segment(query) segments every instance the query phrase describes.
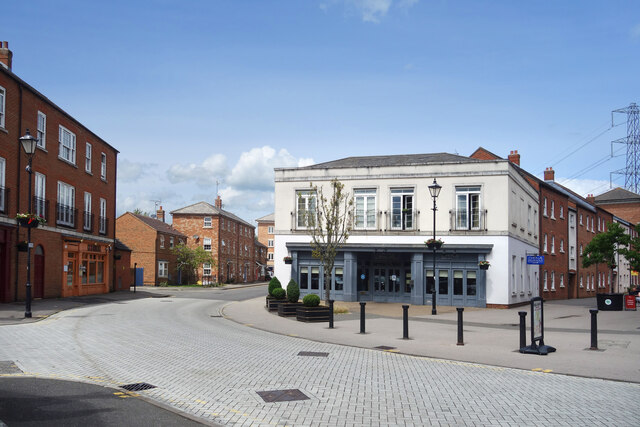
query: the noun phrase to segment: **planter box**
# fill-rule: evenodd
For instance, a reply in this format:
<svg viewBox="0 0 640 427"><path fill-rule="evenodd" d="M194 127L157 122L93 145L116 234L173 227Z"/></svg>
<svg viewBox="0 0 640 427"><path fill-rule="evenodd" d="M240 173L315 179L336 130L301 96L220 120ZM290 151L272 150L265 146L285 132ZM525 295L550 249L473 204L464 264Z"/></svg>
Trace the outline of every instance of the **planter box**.
<svg viewBox="0 0 640 427"><path fill-rule="evenodd" d="M598 310L603 311L623 311L623 294L619 293L600 293L596 295L597 299L597 306Z"/></svg>
<svg viewBox="0 0 640 427"><path fill-rule="evenodd" d="M480 264L479 267L482 270L488 270L490 265L486 264L488 265L484 265Z"/></svg>
<svg viewBox="0 0 640 427"><path fill-rule="evenodd" d="M278 315L284 317L297 316L297 309L304 306L301 302L291 303L289 302L286 302L278 304Z"/></svg>
<svg viewBox="0 0 640 427"><path fill-rule="evenodd" d="M304 322L328 322L330 315L330 308L326 306L309 307L303 306L296 309L296 320Z"/></svg>
<svg viewBox="0 0 640 427"><path fill-rule="evenodd" d="M276 311L278 310L278 306L283 303L286 303L287 299L276 299L272 297L268 297L267 300L267 307L268 311Z"/></svg>

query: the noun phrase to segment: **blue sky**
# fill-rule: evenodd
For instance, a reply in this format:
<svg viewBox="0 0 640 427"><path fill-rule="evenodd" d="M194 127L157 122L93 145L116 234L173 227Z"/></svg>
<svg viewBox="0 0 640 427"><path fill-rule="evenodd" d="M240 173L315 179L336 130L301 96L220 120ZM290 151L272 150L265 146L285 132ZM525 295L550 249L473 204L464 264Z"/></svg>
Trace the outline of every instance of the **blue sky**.
<svg viewBox="0 0 640 427"><path fill-rule="evenodd" d="M3 2L1 36L14 52L13 71L119 150L118 214L138 207L152 212L156 199L169 211L202 200L213 202L217 186L227 209L250 221L273 211L273 167L304 165L350 156L442 152L469 155L480 145L505 158L511 149L520 151L522 167L540 176L546 166L554 166L557 180L582 194L606 192L611 172L625 167L624 156L609 159L612 141L626 135L625 115L615 116L617 126L611 128L611 111L640 101L640 1L576 1L557 2L382 0L195 1L8 1ZM622 176L614 175L614 187L625 184Z"/></svg>

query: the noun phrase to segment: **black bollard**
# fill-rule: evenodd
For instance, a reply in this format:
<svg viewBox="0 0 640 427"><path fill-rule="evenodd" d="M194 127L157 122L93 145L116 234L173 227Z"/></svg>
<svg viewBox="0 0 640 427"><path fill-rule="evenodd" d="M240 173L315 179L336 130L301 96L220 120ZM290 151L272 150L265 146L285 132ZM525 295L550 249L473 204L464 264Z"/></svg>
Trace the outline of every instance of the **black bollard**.
<svg viewBox="0 0 640 427"><path fill-rule="evenodd" d="M409 305L402 305L403 313L403 339L409 339L408 330L408 313Z"/></svg>
<svg viewBox="0 0 640 427"><path fill-rule="evenodd" d="M464 345L463 336L463 314L464 308L462 307L458 307L456 308L458 315L458 330L457 345L461 345L460 346Z"/></svg>
<svg viewBox="0 0 640 427"><path fill-rule="evenodd" d="M527 313L526 311L520 311L518 313L520 317L520 351L526 347L526 320L525 320Z"/></svg>
<svg viewBox="0 0 640 427"><path fill-rule="evenodd" d="M330 329L334 328L334 300L331 300L330 298L329 303L330 310L329 321L329 327Z"/></svg>
<svg viewBox="0 0 640 427"><path fill-rule="evenodd" d="M596 309L590 309L591 317L591 345L590 350L598 350L597 339L597 316L598 310Z"/></svg>
<svg viewBox="0 0 640 427"><path fill-rule="evenodd" d="M366 302L360 302L360 333L363 334L365 333L365 308Z"/></svg>

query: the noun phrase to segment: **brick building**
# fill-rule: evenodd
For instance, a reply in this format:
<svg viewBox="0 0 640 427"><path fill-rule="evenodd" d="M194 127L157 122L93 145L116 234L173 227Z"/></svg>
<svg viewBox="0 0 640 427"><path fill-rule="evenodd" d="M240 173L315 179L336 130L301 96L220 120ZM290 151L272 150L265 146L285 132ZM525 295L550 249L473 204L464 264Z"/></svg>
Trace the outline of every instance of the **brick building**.
<svg viewBox="0 0 640 427"><path fill-rule="evenodd" d="M133 270L131 267L131 249L124 244L120 240L116 239L115 246L115 252L114 256L115 262L115 283L114 288L116 291L129 290L133 283Z"/></svg>
<svg viewBox="0 0 640 427"><path fill-rule="evenodd" d="M256 238L254 239L255 255L255 276L256 280L265 280L268 274L267 263L267 254L268 248L263 244Z"/></svg>
<svg viewBox="0 0 640 427"><path fill-rule="evenodd" d="M205 202L200 202L171 212L173 219L173 227L189 237L188 246L194 248L200 245L206 250L211 252L214 259L214 265L203 265L198 272L201 277L214 283L223 283L252 282L257 280L255 252L255 227L230 212L222 209L222 201L219 195L215 201L215 206Z"/></svg>
<svg viewBox="0 0 640 427"><path fill-rule="evenodd" d="M603 208L617 216L635 225L640 223L640 195L619 187L601 194L595 197L594 201L596 205Z"/></svg>
<svg viewBox="0 0 640 427"><path fill-rule="evenodd" d="M177 268L176 255L172 252L176 244L187 242L187 236L164 222L164 211L161 206L156 215L157 220L148 216L127 212L116 219L117 238L131 249L130 267L144 268L143 275L143 285L157 286L164 282L171 284L181 283L181 275Z"/></svg>
<svg viewBox="0 0 640 427"><path fill-rule="evenodd" d="M27 239L27 230L17 225L15 218L17 213L27 213L31 198L32 212L46 218L46 224L32 230L32 294L34 298L47 298L106 293L114 289L113 260L115 241L114 230L117 150L12 72L12 55L7 42L0 42L0 302L25 300L27 276L27 253L21 250ZM18 140L28 131L39 140L32 162L32 194L28 194L29 176L25 170L28 160Z"/></svg>
<svg viewBox="0 0 640 427"><path fill-rule="evenodd" d="M267 259L266 261L267 269L272 275L274 264L274 241L275 235L274 230L275 224L274 215L273 213L255 220L258 224L258 241L267 247Z"/></svg>

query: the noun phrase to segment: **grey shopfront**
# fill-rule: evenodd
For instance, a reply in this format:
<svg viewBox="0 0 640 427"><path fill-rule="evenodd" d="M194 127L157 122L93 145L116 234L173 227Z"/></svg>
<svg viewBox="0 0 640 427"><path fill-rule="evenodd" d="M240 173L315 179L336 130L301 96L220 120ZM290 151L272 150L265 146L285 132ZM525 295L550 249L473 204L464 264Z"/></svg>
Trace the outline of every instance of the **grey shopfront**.
<svg viewBox="0 0 640 427"><path fill-rule="evenodd" d="M423 245L367 245L347 244L338 254L331 277L331 297L338 301L367 301L405 303L417 305L430 305L433 286L435 285L438 305L477 307L486 307L486 271L478 268L478 261L482 260L492 251L492 245L445 245L437 251L435 275L433 269L433 253ZM318 260L312 257L309 246L291 243L286 246L293 259L291 266L291 276L300 284L301 296L314 292L324 299L324 276L323 269Z"/></svg>

